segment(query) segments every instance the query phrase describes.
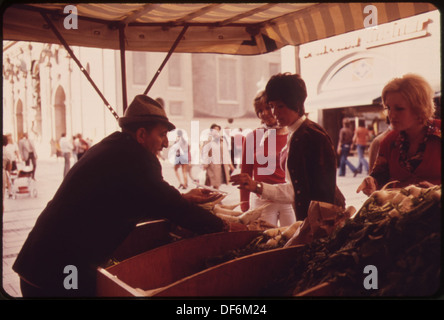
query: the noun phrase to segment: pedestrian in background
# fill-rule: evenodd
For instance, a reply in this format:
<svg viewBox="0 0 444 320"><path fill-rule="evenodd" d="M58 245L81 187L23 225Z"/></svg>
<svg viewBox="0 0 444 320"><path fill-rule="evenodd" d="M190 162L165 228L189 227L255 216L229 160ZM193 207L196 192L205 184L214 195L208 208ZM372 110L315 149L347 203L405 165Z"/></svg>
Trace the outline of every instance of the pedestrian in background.
<svg viewBox="0 0 444 320"><path fill-rule="evenodd" d="M337 148L337 152L340 157L339 166L339 176L346 176L346 165L350 168L356 177L358 172L356 168L348 159L351 148L353 141L353 133L350 127L350 123L349 119L344 118L342 122L343 125L339 133L339 139Z"/></svg>
<svg viewBox="0 0 444 320"><path fill-rule="evenodd" d="M89 148L89 145L86 140L83 139L82 134L79 133L77 136L78 140L77 145L77 159L80 160L81 158Z"/></svg>
<svg viewBox="0 0 444 320"><path fill-rule="evenodd" d="M8 143L4 151L6 154L10 163L9 168L7 168L8 172L10 173L17 170L17 164L20 160L20 158L19 151L17 146L14 142L11 134L6 134Z"/></svg>
<svg viewBox="0 0 444 320"><path fill-rule="evenodd" d="M70 164L71 152L73 151L74 147L73 148L73 143L67 138L65 133L62 133L59 141L59 145L64 159L64 168L63 177L65 177L68 172L69 171L71 166Z"/></svg>
<svg viewBox="0 0 444 320"><path fill-rule="evenodd" d="M182 130L178 129L176 132L177 137L176 139L174 149L175 147L174 169L176 177L179 181L179 185L178 189L187 189L188 185L189 165L191 156L190 155L188 140L185 138ZM179 168L182 171L183 183L179 173Z"/></svg>
<svg viewBox="0 0 444 320"><path fill-rule="evenodd" d="M353 144L355 144L357 148L359 163L357 169L358 173L361 173L363 166L366 171L367 176L369 173L369 165L365 157L365 151L367 147L367 143L369 142L371 138L370 133L365 126L365 122L363 119L359 119L358 123L358 127L355 132L353 139Z"/></svg>
<svg viewBox="0 0 444 320"><path fill-rule="evenodd" d="M5 135L3 135L2 140L3 149L2 162L2 189L3 199L5 199L5 191L11 189L10 182L8 175L8 171L7 169L9 166L9 160L5 151L6 147L8 144L8 137Z"/></svg>
<svg viewBox="0 0 444 320"><path fill-rule="evenodd" d="M202 146L202 158L204 166L203 167L206 173L205 185L218 189L219 189L222 184L228 184L230 177L230 170L234 172L234 167L231 162L231 157L229 153L228 148L222 135L221 136L222 131L220 126L216 124L212 124L210 128L210 136L208 141Z"/></svg>
<svg viewBox="0 0 444 320"><path fill-rule="evenodd" d="M28 166L32 163L32 171L31 176L35 181L35 174L37 162L37 154L33 141L28 138L28 134L27 133L23 133L23 135L19 142L19 146L18 144L20 154L23 161L24 161L26 166Z"/></svg>

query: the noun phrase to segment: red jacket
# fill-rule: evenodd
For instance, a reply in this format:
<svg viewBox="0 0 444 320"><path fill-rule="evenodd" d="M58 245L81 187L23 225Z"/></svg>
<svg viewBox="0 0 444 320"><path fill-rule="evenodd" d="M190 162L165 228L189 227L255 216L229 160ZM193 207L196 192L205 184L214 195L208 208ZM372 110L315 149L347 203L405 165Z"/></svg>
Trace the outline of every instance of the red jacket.
<svg viewBox="0 0 444 320"><path fill-rule="evenodd" d="M402 164L400 160L401 150L401 142L402 136L399 131L393 131L389 133L381 143L378 157L371 175L376 179L378 185L378 189L382 188L385 184L391 181L398 181L400 182L389 186L392 187L403 187L412 184L418 184L419 182L426 181L436 185L441 185L441 120L433 120L428 125L428 130L426 135L427 139L425 149L422 155L422 159L418 166L414 170L410 170Z"/></svg>
<svg viewBox="0 0 444 320"><path fill-rule="evenodd" d="M257 181L271 184L284 183L285 181L285 171L281 166L280 151L286 146L287 140L287 134L283 135L276 135L276 145L275 150L269 149L268 142L268 137L262 148L257 148L266 131L257 129L247 135L243 142L242 162L241 169L241 173L248 173L251 177ZM258 175L258 168L262 168L262 170L269 168L270 163L260 163L260 159L264 158L268 159L273 158L275 164L272 171L268 170L270 174L262 175ZM240 193L240 201L249 201L250 191L241 188ZM252 159L254 162L250 163Z"/></svg>

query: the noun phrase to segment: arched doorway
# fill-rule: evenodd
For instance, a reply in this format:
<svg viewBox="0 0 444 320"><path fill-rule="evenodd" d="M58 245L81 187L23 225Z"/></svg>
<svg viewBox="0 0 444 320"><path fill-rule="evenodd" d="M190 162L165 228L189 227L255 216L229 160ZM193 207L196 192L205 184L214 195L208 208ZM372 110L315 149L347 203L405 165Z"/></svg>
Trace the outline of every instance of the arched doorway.
<svg viewBox="0 0 444 320"><path fill-rule="evenodd" d="M64 90L61 86L59 86L56 91L55 95L54 104L54 112L55 134L55 140L61 139L60 138L62 133L66 133L66 111L65 100L66 98Z"/></svg>
<svg viewBox="0 0 444 320"><path fill-rule="evenodd" d="M23 104L21 99L19 99L17 103L15 112L16 124L16 128L17 140L21 138L24 132L24 125L23 108Z"/></svg>

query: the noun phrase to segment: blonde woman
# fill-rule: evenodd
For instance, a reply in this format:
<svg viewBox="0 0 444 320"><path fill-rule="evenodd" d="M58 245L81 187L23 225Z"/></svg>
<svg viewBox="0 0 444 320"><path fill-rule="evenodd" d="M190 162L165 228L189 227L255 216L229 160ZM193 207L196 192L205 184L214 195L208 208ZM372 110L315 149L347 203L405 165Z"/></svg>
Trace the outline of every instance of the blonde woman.
<svg viewBox="0 0 444 320"><path fill-rule="evenodd" d="M407 74L402 77L393 79L384 88L382 92L382 102L388 114L392 130L387 135L381 143L377 159L370 176L366 177L358 188L357 192L363 191L368 196L374 191L381 188L387 183L393 181L400 181L390 187L402 187L412 184L416 184L424 186L441 185L441 120L433 119L435 108L433 100L434 92L426 80L420 76L413 74Z"/></svg>

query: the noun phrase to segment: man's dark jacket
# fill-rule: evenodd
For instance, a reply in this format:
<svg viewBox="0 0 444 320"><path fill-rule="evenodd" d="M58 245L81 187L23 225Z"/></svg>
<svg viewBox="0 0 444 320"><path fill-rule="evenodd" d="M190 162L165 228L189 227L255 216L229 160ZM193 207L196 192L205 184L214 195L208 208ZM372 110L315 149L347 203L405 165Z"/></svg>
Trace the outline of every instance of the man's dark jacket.
<svg viewBox="0 0 444 320"><path fill-rule="evenodd" d="M13 269L26 280L40 287L61 287L66 276L63 269L68 265L74 265L79 273L79 287L92 285L96 267L107 261L113 252L139 222L148 218L166 218L179 225L200 234L223 231L223 222L217 217L184 199L178 191L163 180L160 164L156 156L142 148L137 142L126 133L115 132L91 148L71 169L63 181L53 198L38 218L15 262ZM90 281L85 284L84 279Z"/></svg>
<svg viewBox="0 0 444 320"><path fill-rule="evenodd" d="M336 187L336 156L332 142L328 134L321 126L310 120L306 119L301 125L291 138L287 164L295 194L295 200L294 204L297 220L302 220L306 218L309 206L312 200L335 204L339 204L335 197L339 191Z"/></svg>

